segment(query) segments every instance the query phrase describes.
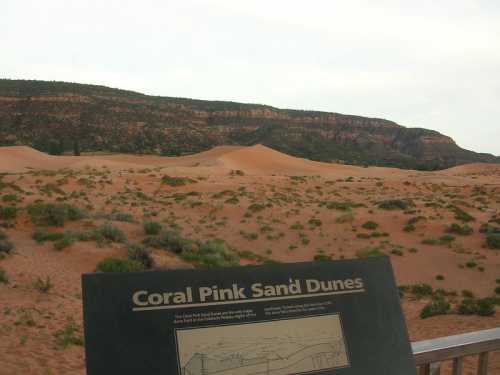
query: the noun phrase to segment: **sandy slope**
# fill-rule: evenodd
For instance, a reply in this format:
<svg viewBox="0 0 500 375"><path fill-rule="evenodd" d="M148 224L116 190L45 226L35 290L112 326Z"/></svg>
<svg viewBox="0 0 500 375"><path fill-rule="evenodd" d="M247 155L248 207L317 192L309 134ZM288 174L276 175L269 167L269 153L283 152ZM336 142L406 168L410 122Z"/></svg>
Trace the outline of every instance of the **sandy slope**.
<svg viewBox="0 0 500 375"><path fill-rule="evenodd" d="M500 212L500 167L486 164L473 164L436 172L407 171L393 168L362 167L315 162L285 155L261 145L251 147L223 146L198 154L176 158L153 156L115 155L101 156L50 156L26 147L0 147L0 173L10 172L2 181L12 183L22 189L23 193L9 187L0 192L0 206L5 195L15 194L22 200L16 204L22 208L38 199L49 201L64 199L73 204L90 209L92 215L100 211L109 213L114 209L133 214L136 223L113 222L135 243L145 238L140 222L146 217L159 221L165 226L176 226L186 237L203 239L220 237L239 250L248 250L283 262L311 260L319 252L337 258L354 257L359 249L380 246L391 258L399 284L429 283L434 287L459 292L467 288L479 296L491 296L500 276L500 252L484 248L484 236L478 232L479 226ZM31 238L35 226L22 209L13 227L5 230L17 250L0 262L0 267L7 271L11 282L7 285L0 284L0 374L84 374L83 349L77 346L61 349L55 345L54 333L72 319L81 327L80 274L94 270L98 261L107 256L126 256L126 249L122 244L99 248L92 242L78 242L59 252L53 250L51 243L37 244ZM403 304L411 336L413 340L500 326L500 314L486 318L452 315L420 320L419 313L428 300L416 300L409 296ZM448 208L449 204L459 205L477 219L469 225L475 230L471 236L458 236L452 246L433 246L421 244L424 238L439 238L448 224L456 221ZM417 203L413 213L379 210L375 202L393 198L412 198ZM320 205L322 201L356 202L363 205L352 210L352 217L341 223L337 220L347 212L327 209ZM154 257L159 265L170 267L189 266L170 252L154 250ZM166 174L173 176L189 176L198 182L175 188L161 184L161 177ZM387 238L358 238L358 233L371 233L361 227L369 219L379 224L377 231L389 233ZM55 285L47 295L34 290L35 279L49 276ZM86 220L67 224L65 228L79 229L98 225L104 221L95 216ZM411 233L402 230L409 217L426 216ZM260 212L247 216L248 208L252 203L267 203L273 204ZM491 374L500 374L500 359L498 355L491 358ZM228 192L239 199L235 204L226 203L227 195L217 199L214 193ZM36 171L73 169L73 175L58 171L54 176ZM57 185L64 193L46 193L46 186ZM320 219L323 225L312 229L307 223L312 218ZM176 194L196 192L184 200L176 200ZM472 259L478 264L473 269L463 266ZM473 363L468 361L466 374L473 374ZM25 324L26 313L33 319L34 325ZM243 170L244 176L230 175L233 170ZM402 257L390 252L400 248ZM247 233L256 233L257 239L251 239ZM436 280L437 274L445 276L443 281ZM302 225L301 229L291 229L297 223Z"/></svg>

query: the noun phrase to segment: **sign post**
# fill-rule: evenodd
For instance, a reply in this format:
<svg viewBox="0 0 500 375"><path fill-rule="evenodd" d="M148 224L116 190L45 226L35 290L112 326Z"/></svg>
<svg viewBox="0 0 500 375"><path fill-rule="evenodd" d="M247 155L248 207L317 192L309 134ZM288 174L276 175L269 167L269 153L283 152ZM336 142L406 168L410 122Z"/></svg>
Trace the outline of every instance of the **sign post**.
<svg viewBox="0 0 500 375"><path fill-rule="evenodd" d="M182 270L125 274L83 274L84 318L87 367L88 375L128 374L159 375L272 375L318 374L373 375L416 375L416 370L391 266L387 257L358 260L239 267L209 270Z"/></svg>

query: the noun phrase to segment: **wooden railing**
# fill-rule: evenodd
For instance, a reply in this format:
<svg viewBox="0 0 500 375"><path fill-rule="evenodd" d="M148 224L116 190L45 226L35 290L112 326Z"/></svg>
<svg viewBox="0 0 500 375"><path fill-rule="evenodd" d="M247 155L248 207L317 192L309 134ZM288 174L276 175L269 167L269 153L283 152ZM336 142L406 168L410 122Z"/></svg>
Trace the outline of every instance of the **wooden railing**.
<svg viewBox="0 0 500 375"><path fill-rule="evenodd" d="M412 347L416 363L419 368L419 375L439 375L441 371L441 362L451 360L452 362L452 375L462 375L462 370L464 357L469 356L478 356L477 375L488 375L488 358L490 352L500 350L500 328L486 330L478 331L469 333L444 337L412 343Z"/></svg>

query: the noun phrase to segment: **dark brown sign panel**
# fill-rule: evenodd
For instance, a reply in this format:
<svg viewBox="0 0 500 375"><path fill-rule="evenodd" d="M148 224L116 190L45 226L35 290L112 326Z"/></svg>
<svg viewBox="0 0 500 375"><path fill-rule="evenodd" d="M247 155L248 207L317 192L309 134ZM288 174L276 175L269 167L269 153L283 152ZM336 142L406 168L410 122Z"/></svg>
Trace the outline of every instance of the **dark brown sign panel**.
<svg viewBox="0 0 500 375"><path fill-rule="evenodd" d="M126 274L83 274L83 286L87 371L89 375L129 374L154 375L294 375L298 374L379 375L415 375L416 371L389 258L384 257L359 260L240 267L208 270L183 270Z"/></svg>

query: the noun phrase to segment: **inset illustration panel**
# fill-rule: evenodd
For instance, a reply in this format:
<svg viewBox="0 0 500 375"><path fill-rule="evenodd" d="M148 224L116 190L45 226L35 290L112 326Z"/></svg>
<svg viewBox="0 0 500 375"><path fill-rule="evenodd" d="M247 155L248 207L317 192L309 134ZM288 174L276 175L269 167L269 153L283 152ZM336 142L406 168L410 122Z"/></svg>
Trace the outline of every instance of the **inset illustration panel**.
<svg viewBox="0 0 500 375"><path fill-rule="evenodd" d="M349 362L339 314L326 315L243 324L214 326L210 327L176 330L176 336L180 375L294 375L348 366Z"/></svg>

